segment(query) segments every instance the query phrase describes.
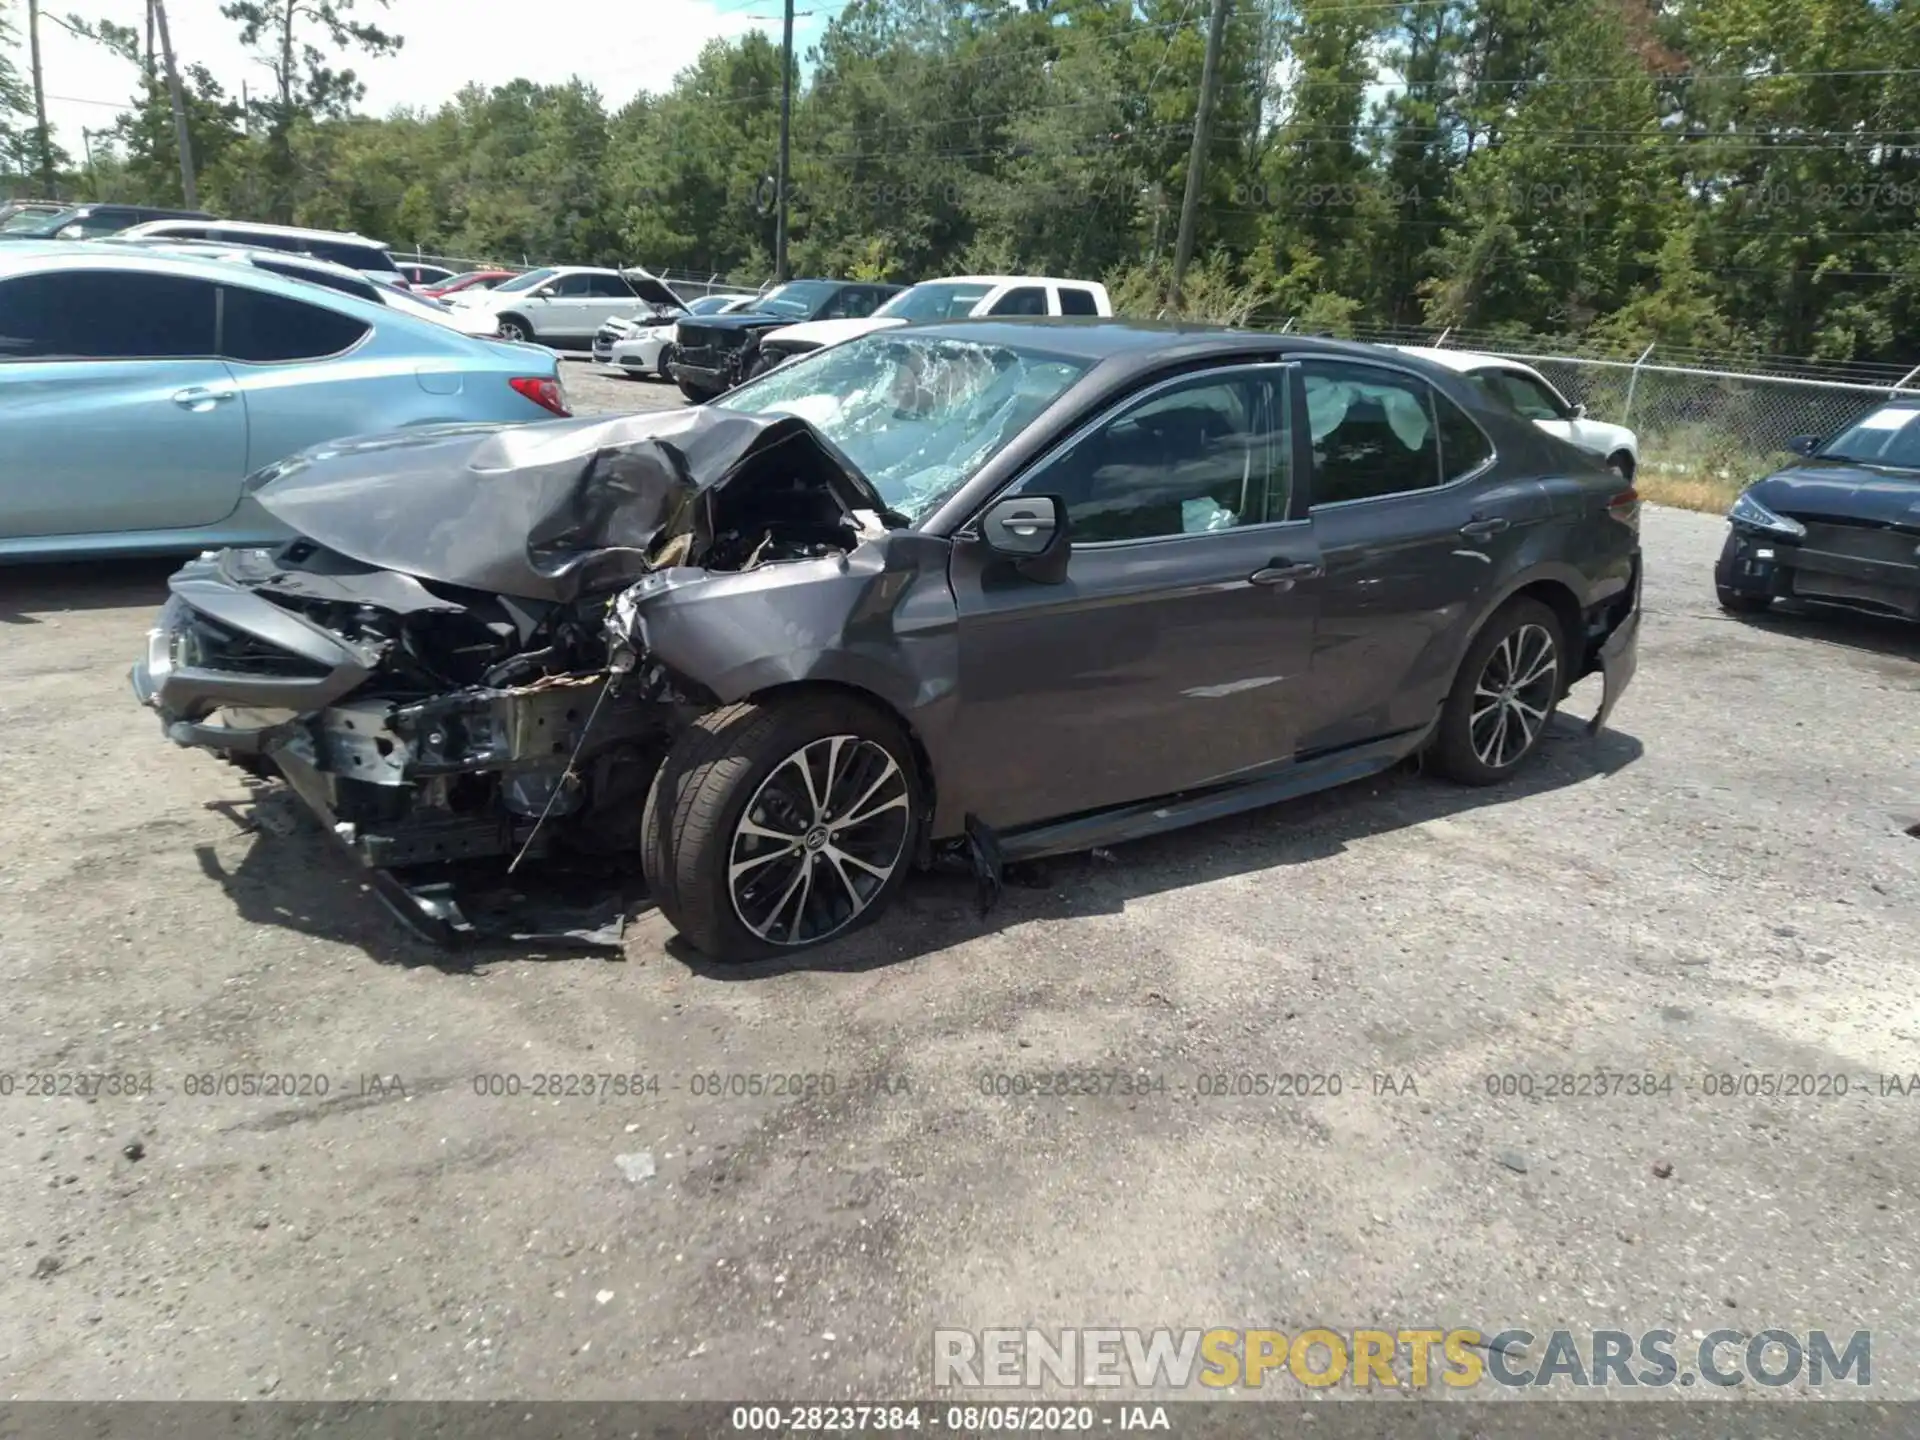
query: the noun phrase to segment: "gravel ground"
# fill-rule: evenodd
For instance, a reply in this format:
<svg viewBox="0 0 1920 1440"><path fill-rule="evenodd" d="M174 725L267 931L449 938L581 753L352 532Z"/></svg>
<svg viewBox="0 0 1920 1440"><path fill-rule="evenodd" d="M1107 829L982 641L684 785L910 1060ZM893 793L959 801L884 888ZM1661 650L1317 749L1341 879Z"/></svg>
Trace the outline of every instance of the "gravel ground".
<svg viewBox="0 0 1920 1440"><path fill-rule="evenodd" d="M0 876L0 1072L0 1393L21 1398L883 1397L929 1392L934 1327L1137 1325L1355 1326L1873 1329L1876 1394L1919 1397L1920 1101L1880 1096L1880 1075L1920 1071L1920 839L1914 740L1920 640L1895 626L1806 615L1742 624L1716 612L1708 578L1722 526L1708 516L1651 510L1641 673L1597 742L1564 718L1529 775L1508 790L1468 793L1410 773L1051 868L982 921L958 880L917 880L890 919L805 965L714 969L680 951L657 916L636 921L623 961L491 952L467 969L400 932L310 825L206 755L166 746L123 679L172 567L130 563L0 571L0 782L17 840ZM1550 1100L1490 1097L1486 1077L1598 1070L1673 1075L1671 1094ZM1757 1071L1849 1076L1845 1098L1708 1097L1704 1075ZM982 1092L1061 1069L1147 1075L1147 1093L1009 1097ZM613 1099L531 1097L534 1075L651 1074L659 1088ZM31 1075L101 1071L149 1077L144 1093L77 1098L30 1095ZM568 369L579 408L674 403L673 391ZM1309 1099L1207 1095L1272 1073L1326 1076ZM198 1076L294 1075L295 1096L201 1094ZM748 1094L747 1075L805 1075L800 1097Z"/></svg>

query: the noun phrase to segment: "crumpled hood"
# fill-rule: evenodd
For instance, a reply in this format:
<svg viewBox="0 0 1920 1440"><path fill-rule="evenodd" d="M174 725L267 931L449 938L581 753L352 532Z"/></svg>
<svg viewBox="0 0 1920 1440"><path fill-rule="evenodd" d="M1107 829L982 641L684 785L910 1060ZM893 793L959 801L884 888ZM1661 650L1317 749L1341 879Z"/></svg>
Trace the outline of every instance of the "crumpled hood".
<svg viewBox="0 0 1920 1440"><path fill-rule="evenodd" d="M1755 483L1750 491L1754 499L1778 513L1836 518L1920 530L1920 475L1882 470L1858 465L1814 458L1786 468Z"/></svg>
<svg viewBox="0 0 1920 1440"><path fill-rule="evenodd" d="M822 435L794 416L762 417L704 407L539 423L446 425L327 442L266 468L247 482L259 505L298 534L362 563L442 583L532 599L567 601L583 593L620 588L647 571L656 546L681 534L693 537L686 563L696 563L712 537L710 498L744 465L784 446L806 447L792 468L799 473L824 474L842 511L886 511L876 491Z"/></svg>

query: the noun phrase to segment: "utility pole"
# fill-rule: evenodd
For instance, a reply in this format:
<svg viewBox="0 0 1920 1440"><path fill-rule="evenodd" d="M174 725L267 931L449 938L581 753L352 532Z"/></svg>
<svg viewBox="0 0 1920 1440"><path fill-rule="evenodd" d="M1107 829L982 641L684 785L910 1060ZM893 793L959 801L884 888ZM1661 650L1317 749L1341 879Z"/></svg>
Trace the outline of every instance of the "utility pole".
<svg viewBox="0 0 1920 1440"><path fill-rule="evenodd" d="M155 9L154 0L146 0L144 68L145 77L150 87L156 81L155 57Z"/></svg>
<svg viewBox="0 0 1920 1440"><path fill-rule="evenodd" d="M185 207L190 210L198 209L197 190L189 130L181 84L173 49L163 0L149 0L156 23L170 99L181 171Z"/></svg>
<svg viewBox="0 0 1920 1440"><path fill-rule="evenodd" d="M38 25L39 21L39 0L28 0L28 17L31 75L36 121L36 135L40 166L40 177L44 198L54 199L55 179L50 134L46 114Z"/></svg>
<svg viewBox="0 0 1920 1440"><path fill-rule="evenodd" d="M1185 273L1192 257L1200 195L1205 166L1211 116L1218 84L1219 58L1231 0L1214 0L1201 83L1169 297L1170 305L1179 305Z"/></svg>
<svg viewBox="0 0 1920 1440"><path fill-rule="evenodd" d="M784 283L788 278L788 204L793 57L794 0L784 0L782 59L782 82L777 176L776 263L775 280Z"/></svg>

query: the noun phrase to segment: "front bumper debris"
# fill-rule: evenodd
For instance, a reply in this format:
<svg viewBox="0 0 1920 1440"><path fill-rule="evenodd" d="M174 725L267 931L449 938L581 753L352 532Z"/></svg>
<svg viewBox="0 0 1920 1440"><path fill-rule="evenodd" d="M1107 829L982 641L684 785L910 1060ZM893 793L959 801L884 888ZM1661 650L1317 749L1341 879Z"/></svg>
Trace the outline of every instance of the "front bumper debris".
<svg viewBox="0 0 1920 1440"><path fill-rule="evenodd" d="M510 887L466 872L462 862L500 859L534 842L527 853L544 856L537 816L567 813L577 780L567 768L605 678L557 676L514 689L468 689L411 705L338 697L358 685L378 659L252 592L225 584L200 561L184 569L129 678L135 695L174 743L232 756L258 757L275 768L333 841L365 869L377 896L413 930L439 945L488 938L617 948L630 905L617 876L600 875L583 891L570 873L521 878ZM220 667L219 660L257 659L241 630L220 625L212 615L229 616L297 651L282 668L307 661L308 674L276 675ZM499 804L467 805L462 790L497 774Z"/></svg>

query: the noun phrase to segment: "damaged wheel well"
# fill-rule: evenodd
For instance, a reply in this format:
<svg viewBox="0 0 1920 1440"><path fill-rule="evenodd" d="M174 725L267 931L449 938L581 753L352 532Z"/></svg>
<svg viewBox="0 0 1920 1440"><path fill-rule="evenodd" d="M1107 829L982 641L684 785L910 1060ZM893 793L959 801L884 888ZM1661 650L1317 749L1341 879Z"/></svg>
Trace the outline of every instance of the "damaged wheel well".
<svg viewBox="0 0 1920 1440"><path fill-rule="evenodd" d="M1552 611L1561 629L1563 647L1577 659L1581 657L1586 647L1586 629L1584 617L1577 597L1566 585L1553 580L1536 580L1520 588L1508 599L1530 598L1538 601ZM1563 691L1581 677L1569 671L1562 679Z"/></svg>
<svg viewBox="0 0 1920 1440"><path fill-rule="evenodd" d="M742 698L754 704L765 705L789 698L811 694L829 693L848 698L883 715L900 728L912 748L917 780L924 803L924 817L916 846L916 860L923 864L929 859L933 817L937 812L937 782L924 740L910 720L896 708L874 692L846 682L823 680L802 680L770 686Z"/></svg>

